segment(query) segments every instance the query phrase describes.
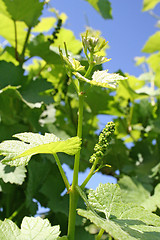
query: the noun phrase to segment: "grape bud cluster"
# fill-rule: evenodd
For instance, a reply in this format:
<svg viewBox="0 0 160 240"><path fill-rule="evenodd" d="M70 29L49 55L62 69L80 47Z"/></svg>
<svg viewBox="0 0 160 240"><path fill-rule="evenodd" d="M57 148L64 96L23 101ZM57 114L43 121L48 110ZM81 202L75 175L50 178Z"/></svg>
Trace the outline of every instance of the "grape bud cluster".
<svg viewBox="0 0 160 240"><path fill-rule="evenodd" d="M92 163L93 162L98 158L100 160L103 156L108 146L110 141L111 141L112 136L115 130L115 124L112 122L108 122L108 123L102 131L99 136L99 140L97 144L96 144L94 148L94 152L92 156L91 156L89 161Z"/></svg>
<svg viewBox="0 0 160 240"><path fill-rule="evenodd" d="M55 29L52 34L52 39L50 38L48 38L48 40L51 44L54 43L54 39L55 40L59 37L57 36L62 26L62 19L60 18L58 18L57 25Z"/></svg>

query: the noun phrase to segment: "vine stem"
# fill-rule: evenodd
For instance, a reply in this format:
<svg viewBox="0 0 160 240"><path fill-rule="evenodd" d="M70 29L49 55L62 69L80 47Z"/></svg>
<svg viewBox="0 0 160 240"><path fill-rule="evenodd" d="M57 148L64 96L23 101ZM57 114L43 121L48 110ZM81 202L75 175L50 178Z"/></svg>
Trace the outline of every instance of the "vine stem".
<svg viewBox="0 0 160 240"><path fill-rule="evenodd" d="M17 34L17 28L16 21L14 21L14 26L15 40L15 57L17 61L19 61L18 52L17 45L18 47Z"/></svg>
<svg viewBox="0 0 160 240"><path fill-rule="evenodd" d="M73 177L72 187L71 185L69 192L70 193L69 206L69 211L68 230L68 240L74 240L75 238L75 231L76 215L76 211L78 200L79 195L76 188L78 185L78 178L79 168L80 156L80 152L79 150L75 156L74 168ZM83 115L84 96L84 83L83 81L79 81L79 102L78 119L78 123L77 136L80 138L82 138L82 133ZM94 65L93 64L93 54L91 54L90 58L89 67L84 77L88 78L89 77Z"/></svg>
<svg viewBox="0 0 160 240"><path fill-rule="evenodd" d="M25 52L29 38L31 31L31 27L28 27L28 29L25 41L23 47L22 52L20 57L21 59L21 64L23 64L25 60L24 58L25 56L24 57L25 53Z"/></svg>
<svg viewBox="0 0 160 240"><path fill-rule="evenodd" d="M68 232L68 239L70 240L74 240L75 238L75 229L76 215L76 211L78 199L78 194L76 188L76 187L78 184L79 163L80 161L80 152L79 150L75 156L74 169L73 176L73 180L72 185L69 192L70 193L69 212ZM80 139L82 136L82 131L83 113L84 95L83 91L84 83L82 82L80 82L79 103L78 120L78 124L77 135Z"/></svg>
<svg viewBox="0 0 160 240"><path fill-rule="evenodd" d="M58 167L63 180L67 189L67 192L70 188L70 185L67 178L65 173L63 169L57 154L53 154L54 157L56 161Z"/></svg>
<svg viewBox="0 0 160 240"><path fill-rule="evenodd" d="M14 217L18 215L21 210L22 210L25 205L25 201L23 204L22 202L22 205L14 212L13 213L8 219L12 220Z"/></svg>
<svg viewBox="0 0 160 240"><path fill-rule="evenodd" d="M99 233L96 238L96 240L100 240L104 232L104 229L100 229Z"/></svg>
<svg viewBox="0 0 160 240"><path fill-rule="evenodd" d="M112 236L110 234L109 236L109 240L112 240Z"/></svg>

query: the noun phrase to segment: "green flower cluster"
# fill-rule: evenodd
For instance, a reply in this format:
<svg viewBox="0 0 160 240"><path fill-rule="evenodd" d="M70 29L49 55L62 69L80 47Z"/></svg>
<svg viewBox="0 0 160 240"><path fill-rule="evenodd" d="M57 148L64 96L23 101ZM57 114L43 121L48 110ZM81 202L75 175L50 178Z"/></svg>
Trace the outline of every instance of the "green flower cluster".
<svg viewBox="0 0 160 240"><path fill-rule="evenodd" d="M108 123L102 131L99 136L99 140L97 144L96 144L94 148L95 154L94 152L92 156L91 156L89 161L92 163L93 162L97 159L99 159L100 160L103 156L108 146L110 141L111 141L112 136L115 130L115 124L112 122L108 122Z"/></svg>

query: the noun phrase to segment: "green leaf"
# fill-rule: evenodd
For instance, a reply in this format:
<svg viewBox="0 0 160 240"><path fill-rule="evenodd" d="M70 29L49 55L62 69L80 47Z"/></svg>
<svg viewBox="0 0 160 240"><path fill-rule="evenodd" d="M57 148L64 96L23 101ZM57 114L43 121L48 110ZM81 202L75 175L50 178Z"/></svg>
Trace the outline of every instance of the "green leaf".
<svg viewBox="0 0 160 240"><path fill-rule="evenodd" d="M134 240L139 239L143 240L158 239L160 238L160 219L158 216L147 211L144 208L136 206L135 204L131 204L123 203L121 197L121 192L119 186L116 184L106 184L100 184L96 190L89 190L88 200L91 207L87 210L78 209L78 214L88 219L92 222L98 227L104 229L108 233L115 239L120 240ZM105 218L99 216L96 212L100 212L104 214Z"/></svg>
<svg viewBox="0 0 160 240"><path fill-rule="evenodd" d="M54 24L56 23L57 19L53 17L44 17L46 18L41 18L40 22L32 29L32 32L48 32L52 27L53 29Z"/></svg>
<svg viewBox="0 0 160 240"><path fill-rule="evenodd" d="M11 167L7 165L5 165L1 163L0 164L0 178L2 178L5 183L9 182L11 183L20 184L20 186L23 182L26 176L25 171L26 173L26 168L24 166L16 167Z"/></svg>
<svg viewBox="0 0 160 240"><path fill-rule="evenodd" d="M149 78L153 80L154 78L155 85L158 87L160 87L160 81L159 83L160 73L160 67L159 69L160 61L160 52L153 54L147 59L147 62L152 69L153 71L152 75L153 74L152 78Z"/></svg>
<svg viewBox="0 0 160 240"><path fill-rule="evenodd" d="M23 125L29 129L28 125L29 127L34 126L35 131L40 131L42 130L38 122L41 115L44 107L42 103L31 104L24 100L19 92L18 93L17 87L13 87L9 86L0 90L0 108L1 122L6 125L20 124L20 129L22 129ZM12 128L12 132L14 132L13 130Z"/></svg>
<svg viewBox="0 0 160 240"><path fill-rule="evenodd" d="M103 71L98 71L94 72L94 74L92 76L92 80L89 80L81 75L80 73L74 72L73 73L77 78L88 83L92 85L99 86L106 88L111 88L115 89L118 83L118 81L128 79L124 77L119 75L119 74L108 73L108 70L101 70Z"/></svg>
<svg viewBox="0 0 160 240"><path fill-rule="evenodd" d="M59 54L58 56L58 51L51 51L49 47L50 47L50 44L47 38L41 33L33 38L32 40L28 45L29 55L32 57L36 56L40 57L46 61L47 63L52 64L60 64L61 62Z"/></svg>
<svg viewBox="0 0 160 240"><path fill-rule="evenodd" d="M157 89L155 90L150 87L144 86L146 87L142 87L141 89L136 90L136 93L140 94L144 94L145 96L145 94L151 97L155 97L160 95L160 89Z"/></svg>
<svg viewBox="0 0 160 240"><path fill-rule="evenodd" d="M26 86L21 90L21 95L22 93L23 98L29 102L33 103L44 102L45 104L53 102L53 97L51 97L48 93L47 95L47 90L53 89L52 88L52 84L45 79L39 77L38 79L38 77L35 79L30 80Z"/></svg>
<svg viewBox="0 0 160 240"><path fill-rule="evenodd" d="M136 93L135 89L136 90L137 90L142 87L145 83L143 80L140 80L133 76L127 75L127 80L125 81L120 81L120 82L117 89L117 93L115 97L116 98L118 99L117 101L119 102L119 98L128 99L130 99L132 101L137 98L145 97L144 96L144 94L140 94Z"/></svg>
<svg viewBox="0 0 160 240"><path fill-rule="evenodd" d="M144 0L143 3L143 9L141 10L146 11L147 11L154 8L160 1L160 0Z"/></svg>
<svg viewBox="0 0 160 240"><path fill-rule="evenodd" d="M43 185L39 185L41 186L38 190L46 199L47 197L47 207L54 213L62 213L66 215L67 217L69 210L68 211L69 202L69 198L68 194L61 196L61 193L65 190L65 186L62 178L59 171L58 172L58 167L54 164L50 165L49 164L50 168L49 171L46 177L46 180L44 177ZM36 178L35 176L31 177L36 180ZM54 184L54 192L52 189ZM30 171L31 173L31 170ZM32 171L33 173L33 170Z"/></svg>
<svg viewBox="0 0 160 240"><path fill-rule="evenodd" d="M155 212L157 209L158 207L160 210L160 201L159 203L160 195L160 184L157 184L157 185L154 190L154 194L151 196L150 197L150 198L143 203L142 202L142 206L146 209L150 211Z"/></svg>
<svg viewBox="0 0 160 240"><path fill-rule="evenodd" d="M12 47L7 46L2 50L4 51L0 54L0 58L1 62L3 60L7 62L11 62L10 63L12 62L16 67L17 65L18 67L19 63L15 58L15 49Z"/></svg>
<svg viewBox="0 0 160 240"><path fill-rule="evenodd" d="M109 109L109 104L113 103L113 97L109 95L109 91L108 93L107 89L101 88L97 88L96 86L92 86L87 93L87 96L86 101L89 106L91 109L93 114L97 115L98 114L105 114ZM94 97L94 102L93 100ZM113 109L113 106L112 107Z"/></svg>
<svg viewBox="0 0 160 240"><path fill-rule="evenodd" d="M136 66L138 66L146 62L146 57L144 56L140 57L135 57L135 59L134 59L136 62Z"/></svg>
<svg viewBox="0 0 160 240"><path fill-rule="evenodd" d="M145 44L142 50L143 52L148 53L152 53L156 51L160 51L160 43L159 45L160 39L160 31L158 31L150 37L149 38L147 42Z"/></svg>
<svg viewBox="0 0 160 240"><path fill-rule="evenodd" d="M2 81L0 83L0 89L1 89L9 85L16 86L21 85L24 79L23 72L24 74L24 70L19 66L15 66L13 63L9 63L5 61L0 61L0 71L2 75L1 77ZM9 72L10 74L7 73Z"/></svg>
<svg viewBox="0 0 160 240"><path fill-rule="evenodd" d="M3 220L5 221L0 221L0 232L1 240L21 240L20 235L21 234L20 230L15 223L14 223L10 220L8 219Z"/></svg>
<svg viewBox="0 0 160 240"><path fill-rule="evenodd" d="M2 161L2 163L13 166L27 165L29 161L32 156L39 153L43 153L54 154L58 152L63 152L67 154L72 155L76 154L77 152L80 148L81 140L77 137L70 138L66 140L61 140L53 134L45 133L45 135L44 136L39 134L33 133L20 133L13 136L23 141L13 140L5 141L0 144L0 154L6 156Z"/></svg>
<svg viewBox="0 0 160 240"><path fill-rule="evenodd" d="M55 226L51 227L51 225L48 220L49 219L43 219L39 217L33 218L35 217L25 217L22 222L21 227L21 238L25 240L33 239L36 240L56 240L58 237L60 233L59 228L59 226Z"/></svg>
<svg viewBox="0 0 160 240"><path fill-rule="evenodd" d="M67 49L67 50L73 54L78 54L82 49L82 45L81 41L76 39L72 31L64 28L61 28L59 33L58 34L58 39L55 40L54 45L51 45L50 49L54 51L55 47L59 48L64 49L64 42L66 43Z"/></svg>
<svg viewBox="0 0 160 240"><path fill-rule="evenodd" d="M93 76L92 74L92 79L91 84L98 86L104 87L107 88L116 88L116 87L118 83L118 81L127 79L127 78L122 76L118 74L110 73L112 74L108 73L108 70L104 70L102 71L98 71L94 72Z"/></svg>
<svg viewBox="0 0 160 240"><path fill-rule="evenodd" d="M119 184L121 188L123 201L127 203L130 202L131 202L144 207L145 209L150 211L152 212L156 212L157 208L160 208L160 201L159 203L160 195L160 184L157 184L157 185L154 190L154 194L152 196L150 192L152 190L153 193L153 189L147 189L145 185L144 187L143 184L135 178L132 178L128 176L123 176L118 183ZM147 188L149 185L150 184L147 184Z"/></svg>
<svg viewBox="0 0 160 240"><path fill-rule="evenodd" d="M0 0L0 13L1 13L15 21L24 21L28 27L30 27L34 26L38 23L38 19L40 16L41 15L44 3L39 1L40 0L22 0L24 1L18 0L13 0L15 1L7 0Z"/></svg>
<svg viewBox="0 0 160 240"><path fill-rule="evenodd" d="M43 220L43 219L39 217L33 218L35 217L25 217L22 222L21 227L21 231L17 226L17 225L10 220L7 219L2 222L1 220L0 223L0 232L1 240L48 240L57 240L60 233L59 228L59 226L55 226L51 227L51 225L49 221L47 219Z"/></svg>
<svg viewBox="0 0 160 240"><path fill-rule="evenodd" d="M88 1L95 9L95 10L99 12L104 19L112 19L112 11L110 2L107 0L85 0Z"/></svg>
<svg viewBox="0 0 160 240"><path fill-rule="evenodd" d="M129 202L136 203L134 204L140 205L146 207L143 205L147 205L144 203L148 202L148 200L150 197L150 191L143 186L142 183L135 178L127 176L123 176L118 182L119 185L121 189L122 193L122 197L123 201L128 203ZM151 210L151 204L148 209L148 207L145 209L150 210ZM152 205L156 205L154 203L154 201ZM154 210L156 210L155 207Z"/></svg>
<svg viewBox="0 0 160 240"><path fill-rule="evenodd" d="M49 175L55 171L55 169L57 170L57 166L49 161L48 160L48 155L47 158L43 155L38 155L34 157L34 161L30 161L27 167L28 175L28 179L26 188L25 192L26 196L26 206L30 211L33 217L35 215L37 210L36 207L37 203L32 199L37 199L39 203L43 206L45 205L44 202L44 197L40 198L38 198L39 193L41 188L45 183L45 181L47 181ZM58 170L55 174L56 178L59 173L59 171ZM36 171L36 175L35 173Z"/></svg>
<svg viewBox="0 0 160 240"><path fill-rule="evenodd" d="M15 48L15 31L13 21L9 18L2 14L0 14L0 35L6 39L11 45L12 46ZM16 22L17 34L17 50L20 54L22 51L26 36L27 32L25 29L27 28L26 24L23 22Z"/></svg>

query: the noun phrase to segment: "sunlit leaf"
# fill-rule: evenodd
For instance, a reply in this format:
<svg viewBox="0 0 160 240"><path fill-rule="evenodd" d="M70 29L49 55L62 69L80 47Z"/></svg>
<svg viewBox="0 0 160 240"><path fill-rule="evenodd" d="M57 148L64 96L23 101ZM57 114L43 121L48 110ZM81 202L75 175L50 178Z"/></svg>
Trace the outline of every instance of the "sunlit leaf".
<svg viewBox="0 0 160 240"><path fill-rule="evenodd" d="M158 31L150 37L149 38L148 40L145 44L142 50L143 52L148 53L152 53L156 51L160 51L160 44L159 46L160 38L160 31Z"/></svg>
<svg viewBox="0 0 160 240"><path fill-rule="evenodd" d="M110 2L107 0L85 0L87 1L100 13L103 18L107 19L111 19L112 17L112 11Z"/></svg>
<svg viewBox="0 0 160 240"><path fill-rule="evenodd" d="M154 194L152 196L149 190L152 190L150 189L146 189L146 187L140 182L135 178L132 178L128 176L123 176L118 183L120 185L122 192L123 201L128 203L129 202L135 203L135 204L143 206L146 210L148 210L152 212L155 212L157 209L157 207L160 208L160 200L159 202L160 194L160 184L157 185L154 190ZM151 186L152 185L148 186L151 187Z"/></svg>
<svg viewBox="0 0 160 240"><path fill-rule="evenodd" d="M108 73L108 70L104 70L102 71L98 71L94 72L94 74L92 76L92 80L89 80L81 75L80 73L73 72L74 75L79 79L88 83L92 85L99 86L106 88L112 88L110 89L114 88L113 89L117 87L118 83L118 81L123 80L127 79L126 78L118 74L110 73L112 74Z"/></svg>
<svg viewBox="0 0 160 240"><path fill-rule="evenodd" d="M53 134L48 134L47 132L44 136L40 134L32 133L20 133L13 136L23 141L13 140L5 141L0 144L0 154L6 156L2 161L2 163L13 166L27 165L29 161L32 156L39 153L43 153L54 154L58 152L63 152L67 154L72 155L76 154L80 147L81 142L79 138L77 137L70 138L66 140L61 140Z"/></svg>
<svg viewBox="0 0 160 240"><path fill-rule="evenodd" d="M7 165L5 165L1 163L0 164L0 179L1 177L6 184L8 182L18 184L22 184L26 176L25 171L26 173L26 168L23 166L15 167L11 167Z"/></svg>
<svg viewBox="0 0 160 240"><path fill-rule="evenodd" d="M61 61L59 55L58 56L58 51L51 51L50 48L50 44L47 37L40 33L39 35L35 36L32 40L28 45L29 55L32 57L36 56L40 57L45 60L48 64L60 64Z"/></svg>
<svg viewBox="0 0 160 240"><path fill-rule="evenodd" d="M143 9L141 10L146 11L147 11L154 8L160 1L160 0L143 0Z"/></svg>
<svg viewBox="0 0 160 240"><path fill-rule="evenodd" d="M1 220L0 223L0 232L1 240L45 240L57 240L60 233L59 226L53 226L52 228L50 223L46 218L45 220L39 217L36 218L32 217L25 217L22 222L21 227L21 229L18 228L17 225L10 220L7 219L2 222Z"/></svg>
<svg viewBox="0 0 160 240"><path fill-rule="evenodd" d="M44 17L46 18L41 18L41 20L32 30L32 32L48 32L52 27L53 29L55 22L56 24L56 18L52 17Z"/></svg>
<svg viewBox="0 0 160 240"><path fill-rule="evenodd" d="M40 0L22 0L24 1L18 0L13 0L15 1L7 0L0 0L0 13L10 18L15 21L24 21L28 27L31 27L37 24L39 16L40 16L43 8L44 3L39 1Z"/></svg>
<svg viewBox="0 0 160 240"><path fill-rule="evenodd" d="M0 232L1 240L21 240L20 236L21 232L20 230L15 223L8 219L3 220L5 221L0 221Z"/></svg>
<svg viewBox="0 0 160 240"><path fill-rule="evenodd" d="M21 227L21 238L25 240L31 239L38 240L45 240L43 239L50 240L56 240L58 237L60 233L59 226L53 226L52 228L50 223L47 219L43 219L39 217L33 218L35 217L25 217L22 222Z"/></svg>
<svg viewBox="0 0 160 240"><path fill-rule="evenodd" d="M89 190L88 200L91 207L88 207L88 210L79 209L77 213L93 222L97 227L104 229L108 233L115 239L120 240L133 240L139 239L144 240L142 239L150 240L151 238L158 239L160 236L160 219L158 216L147 211L144 208L136 206L135 204L127 204L122 202L121 195L120 187L116 184L106 184L100 184L96 190ZM105 218L98 215L96 212L100 212L104 214Z"/></svg>
<svg viewBox="0 0 160 240"><path fill-rule="evenodd" d="M11 46L15 47L15 30L13 21L9 18L2 14L0 14L0 35L6 39L11 45ZM25 40L27 32L25 29L27 28L26 24L23 22L18 22L20 21L16 22L17 34L17 50L20 54L22 51Z"/></svg>
<svg viewBox="0 0 160 240"><path fill-rule="evenodd" d="M64 42L66 43L68 51L72 52L73 54L77 54L81 51L82 47L82 45L81 41L76 39L72 31L64 28L61 28L57 36L59 37L55 40L53 47L52 48L52 44L50 48L53 52L55 47L59 48L64 49Z"/></svg>

